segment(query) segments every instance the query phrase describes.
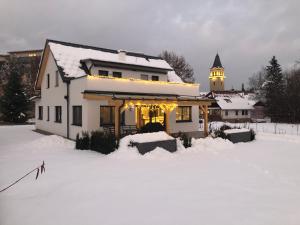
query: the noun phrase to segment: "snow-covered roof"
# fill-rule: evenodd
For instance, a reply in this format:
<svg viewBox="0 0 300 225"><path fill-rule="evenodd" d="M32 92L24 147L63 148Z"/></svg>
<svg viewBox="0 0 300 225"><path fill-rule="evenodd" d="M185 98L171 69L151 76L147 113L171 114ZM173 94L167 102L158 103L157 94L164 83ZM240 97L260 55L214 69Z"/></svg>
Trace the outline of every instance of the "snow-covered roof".
<svg viewBox="0 0 300 225"><path fill-rule="evenodd" d="M91 59L95 60L132 65L147 67L166 70L172 70L171 66L164 60L158 57L143 55L145 54L133 53L129 53L124 57L120 56L119 52L124 53L124 51L119 51L86 46L84 46L68 43L53 41L48 42L52 53L56 61L58 66L62 68L65 76L70 77L80 77L86 75L86 72L82 68L81 60ZM177 79L179 83L176 73L175 75L171 73L168 77L172 80Z"/></svg>
<svg viewBox="0 0 300 225"><path fill-rule="evenodd" d="M234 94L236 95L219 95L215 96L216 101L217 99L217 104L219 105L221 109L228 110L234 110L238 109L245 110L249 110L253 109L253 104L251 100L250 102L248 98L238 94Z"/></svg>
<svg viewBox="0 0 300 225"><path fill-rule="evenodd" d="M170 82L183 83L182 79L176 74L174 70L170 71L169 71L167 75L168 75L168 81Z"/></svg>

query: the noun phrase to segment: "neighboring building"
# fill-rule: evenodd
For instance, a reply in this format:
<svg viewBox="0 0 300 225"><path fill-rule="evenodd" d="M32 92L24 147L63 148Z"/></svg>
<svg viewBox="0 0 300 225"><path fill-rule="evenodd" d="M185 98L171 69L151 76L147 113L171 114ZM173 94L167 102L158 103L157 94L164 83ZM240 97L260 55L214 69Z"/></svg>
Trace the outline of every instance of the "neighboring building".
<svg viewBox="0 0 300 225"><path fill-rule="evenodd" d="M206 96L210 96L217 101L209 107L209 119L212 120L217 121L240 122L250 122L251 120L252 111L254 110L253 103L254 105L254 101L249 99L249 96L243 93L224 91L223 93L219 92L220 93L211 93Z"/></svg>
<svg viewBox="0 0 300 225"><path fill-rule="evenodd" d="M210 91L224 91L225 81L225 76L224 69L221 62L219 55L217 54L215 57L215 59L213 65L210 70L210 74L209 78L210 84Z"/></svg>
<svg viewBox="0 0 300 225"><path fill-rule="evenodd" d="M199 96L199 84L191 84L183 83L167 62L158 57L120 50L114 50L51 40L47 40L45 46L35 86L40 92L40 96L35 99L36 111L36 129L60 135L74 140L76 135L83 131L103 130L113 132L118 137L124 135L130 129L135 130L150 122L160 122L165 128L166 132L173 134L180 132L185 132L192 136L200 136L204 133L199 132L199 109L204 114L204 131L207 135L208 107L213 100Z"/></svg>

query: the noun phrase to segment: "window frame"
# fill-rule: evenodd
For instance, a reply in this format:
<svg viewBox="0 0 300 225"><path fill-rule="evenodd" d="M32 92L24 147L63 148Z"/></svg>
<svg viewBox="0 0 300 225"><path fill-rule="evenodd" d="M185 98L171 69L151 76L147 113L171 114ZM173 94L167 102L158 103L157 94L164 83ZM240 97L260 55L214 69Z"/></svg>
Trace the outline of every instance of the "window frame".
<svg viewBox="0 0 300 225"><path fill-rule="evenodd" d="M46 88L49 89L50 87L50 74L48 73L46 77L47 77L46 83L47 81L46 86L47 84Z"/></svg>
<svg viewBox="0 0 300 225"><path fill-rule="evenodd" d="M117 71L113 71L112 76L115 78L122 78L122 72ZM116 76L116 74L117 74L117 75Z"/></svg>
<svg viewBox="0 0 300 225"><path fill-rule="evenodd" d="M109 71L107 70L98 70L98 75L100 76L104 76L108 77L109 75ZM106 72L104 73L100 73L103 72ZM101 72L100 72L100 71L101 71Z"/></svg>
<svg viewBox="0 0 300 225"><path fill-rule="evenodd" d="M141 80L147 80L148 82L149 78L149 75L147 74L141 74L141 78L140 76ZM148 79L143 79L143 77L146 78Z"/></svg>
<svg viewBox="0 0 300 225"><path fill-rule="evenodd" d="M100 105L100 112L99 110L100 116L100 127L107 126L114 126L115 124L115 120L114 116L115 118L114 112L115 114L115 106L105 106ZM109 108L110 110L109 114L110 118L110 122L108 123L102 123L103 120L101 120L101 114L102 116L101 109L103 109L104 108Z"/></svg>
<svg viewBox="0 0 300 225"><path fill-rule="evenodd" d="M55 106L55 122L58 123L62 123L62 106Z"/></svg>
<svg viewBox="0 0 300 225"><path fill-rule="evenodd" d="M152 81L159 81L159 76L155 75L152 75L151 78Z"/></svg>
<svg viewBox="0 0 300 225"><path fill-rule="evenodd" d="M55 87L59 87L59 72L58 69L55 73Z"/></svg>
<svg viewBox="0 0 300 225"><path fill-rule="evenodd" d="M176 123L188 122L192 122L192 106L177 106L176 111ZM184 109L185 108L189 108L189 113L188 115L189 119L183 119L184 115L183 113ZM179 121L177 118L177 110L179 110L181 114L180 118L181 116L181 118Z"/></svg>
<svg viewBox="0 0 300 225"><path fill-rule="evenodd" d="M45 120L49 122L50 120L50 106L47 106L47 120Z"/></svg>
<svg viewBox="0 0 300 225"><path fill-rule="evenodd" d="M72 108L72 125L77 126L82 126L82 105L73 105ZM79 115L75 115L75 111L78 110L80 109L79 113L78 111ZM80 116L78 119L77 116L78 116L80 115Z"/></svg>
<svg viewBox="0 0 300 225"><path fill-rule="evenodd" d="M38 120L43 120L43 106L38 106Z"/></svg>

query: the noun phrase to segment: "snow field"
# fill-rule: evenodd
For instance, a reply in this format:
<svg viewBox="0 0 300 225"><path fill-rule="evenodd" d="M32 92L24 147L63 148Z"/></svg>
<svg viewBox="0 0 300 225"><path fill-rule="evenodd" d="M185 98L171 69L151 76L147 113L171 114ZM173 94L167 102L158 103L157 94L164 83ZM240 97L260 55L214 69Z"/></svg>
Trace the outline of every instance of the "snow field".
<svg viewBox="0 0 300 225"><path fill-rule="evenodd" d="M186 149L179 145L179 151L173 154L161 149L157 149L143 156L139 155L134 149L127 148L125 144L121 145L119 150L107 156L91 151L74 150L74 143L57 136L44 136L31 131L33 126L0 127L0 190L45 160L47 173L41 175L38 180L34 180L34 175L27 178L5 192L0 193L0 224L109 224L212 224L251 225L256 224L295 225L300 223L300 177L299 173L300 167L300 137L296 135L282 135L259 132L254 142L234 144L226 140L209 138L194 140L192 148Z"/></svg>

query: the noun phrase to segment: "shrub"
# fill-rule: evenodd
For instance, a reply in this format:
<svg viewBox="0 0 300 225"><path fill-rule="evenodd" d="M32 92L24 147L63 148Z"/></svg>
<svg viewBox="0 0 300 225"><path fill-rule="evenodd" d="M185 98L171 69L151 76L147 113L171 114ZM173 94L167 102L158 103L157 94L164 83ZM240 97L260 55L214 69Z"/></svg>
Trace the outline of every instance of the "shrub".
<svg viewBox="0 0 300 225"><path fill-rule="evenodd" d="M181 133L180 131L179 135L180 139L181 140L184 147L187 148L192 146L191 139L192 141L192 138L187 136L187 134L185 133Z"/></svg>
<svg viewBox="0 0 300 225"><path fill-rule="evenodd" d="M83 131L81 136L80 138L79 132L76 136L76 142L75 147L76 149L85 150L90 149L90 140L89 133Z"/></svg>
<svg viewBox="0 0 300 225"><path fill-rule="evenodd" d="M161 131L165 131L165 129L163 125L161 123L157 122L155 123L148 123L142 127L141 126L140 132L143 133L157 132Z"/></svg>
<svg viewBox="0 0 300 225"><path fill-rule="evenodd" d="M251 141L255 140L256 133L255 132L251 127L250 132L250 139Z"/></svg>
<svg viewBox="0 0 300 225"><path fill-rule="evenodd" d="M91 142L90 146L91 150L99 152L103 154L108 154L114 151L118 148L118 142L114 135L110 133L105 133L101 131L94 131L92 132L91 133Z"/></svg>

